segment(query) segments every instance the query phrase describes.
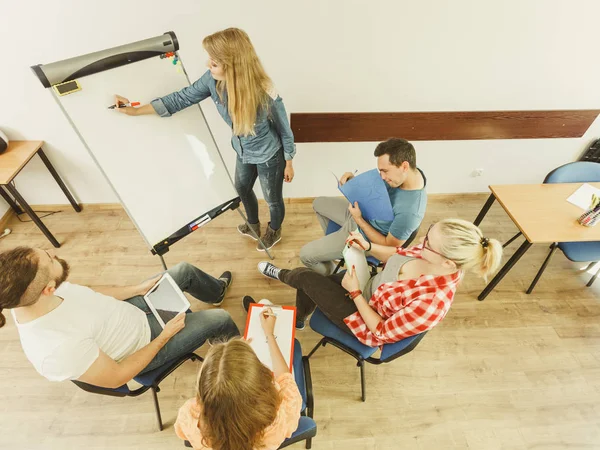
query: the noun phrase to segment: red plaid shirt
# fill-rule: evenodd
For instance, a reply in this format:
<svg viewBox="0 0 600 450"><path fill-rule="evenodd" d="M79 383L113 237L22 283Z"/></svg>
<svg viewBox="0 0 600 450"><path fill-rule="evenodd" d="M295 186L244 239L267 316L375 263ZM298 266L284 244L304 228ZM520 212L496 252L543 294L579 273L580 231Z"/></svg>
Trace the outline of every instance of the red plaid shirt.
<svg viewBox="0 0 600 450"><path fill-rule="evenodd" d="M423 275L416 279L400 280L390 283L385 283L378 287L368 303L383 319L379 324L375 332L370 331L359 312L346 317L344 321L359 341L368 346L374 347L389 343L397 342L403 339L423 332L432 328L442 320L450 308L459 282L463 274L462 270L453 274L444 276ZM407 249L397 248L397 253L406 256L420 258L422 244Z"/></svg>

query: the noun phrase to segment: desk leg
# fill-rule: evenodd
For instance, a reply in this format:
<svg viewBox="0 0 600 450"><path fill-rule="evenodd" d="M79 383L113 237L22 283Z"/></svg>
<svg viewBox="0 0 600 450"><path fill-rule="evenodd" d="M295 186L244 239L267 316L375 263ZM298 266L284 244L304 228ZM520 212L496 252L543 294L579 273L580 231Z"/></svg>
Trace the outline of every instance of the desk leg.
<svg viewBox="0 0 600 450"><path fill-rule="evenodd" d="M530 248L532 244L527 240L518 248L518 249L509 260L501 269L491 281L483 290L478 297L480 301L484 300L487 296L494 288L504 277L516 263L526 252Z"/></svg>
<svg viewBox="0 0 600 450"><path fill-rule="evenodd" d="M15 202L6 192L1 186L0 189L0 195L9 205L17 215L21 214L24 212Z"/></svg>
<svg viewBox="0 0 600 450"><path fill-rule="evenodd" d="M495 198L494 194L490 194L490 195L477 217L473 223L477 226L480 224L487 213L494 202Z"/></svg>
<svg viewBox="0 0 600 450"><path fill-rule="evenodd" d="M59 186L69 201L76 212L80 212L81 208L75 200L62 180L41 148L38 151L38 153L43 162Z"/></svg>
<svg viewBox="0 0 600 450"><path fill-rule="evenodd" d="M24 199L13 186L9 184L10 185L6 185L5 184L6 188L31 218L33 222L37 225L44 234L57 249L60 245L41 220Z"/></svg>

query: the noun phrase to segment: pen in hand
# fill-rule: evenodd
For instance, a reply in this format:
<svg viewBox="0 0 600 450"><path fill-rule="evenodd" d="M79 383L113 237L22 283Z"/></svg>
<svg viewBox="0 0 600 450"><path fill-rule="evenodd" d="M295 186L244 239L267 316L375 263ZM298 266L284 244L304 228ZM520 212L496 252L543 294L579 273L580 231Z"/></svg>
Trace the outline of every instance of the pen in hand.
<svg viewBox="0 0 600 450"><path fill-rule="evenodd" d="M120 103L118 104L118 108L131 107L139 106L140 104L140 102L132 102L128 103ZM112 105L107 108L109 109L113 109L117 108L117 105Z"/></svg>

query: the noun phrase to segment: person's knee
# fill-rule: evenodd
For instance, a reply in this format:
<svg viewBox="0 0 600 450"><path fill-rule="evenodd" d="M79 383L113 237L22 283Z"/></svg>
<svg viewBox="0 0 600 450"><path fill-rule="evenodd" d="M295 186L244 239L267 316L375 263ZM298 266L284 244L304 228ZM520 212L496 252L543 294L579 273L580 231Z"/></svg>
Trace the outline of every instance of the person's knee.
<svg viewBox="0 0 600 450"><path fill-rule="evenodd" d="M318 197L313 201L312 206L314 211L318 213L325 210L326 208L327 198L325 197Z"/></svg>
<svg viewBox="0 0 600 450"><path fill-rule="evenodd" d="M222 309L216 309L211 311L213 317L212 318L220 327L224 334L228 336L235 336L240 335L239 329L228 312Z"/></svg>
<svg viewBox="0 0 600 450"><path fill-rule="evenodd" d="M194 270L195 268L193 265L187 262L181 262L177 264L171 269L175 272L182 274L188 273Z"/></svg>
<svg viewBox="0 0 600 450"><path fill-rule="evenodd" d="M299 253L299 257L302 263L307 266L313 265L319 262L315 258L315 251L314 247L311 242L308 244L304 245L301 249Z"/></svg>

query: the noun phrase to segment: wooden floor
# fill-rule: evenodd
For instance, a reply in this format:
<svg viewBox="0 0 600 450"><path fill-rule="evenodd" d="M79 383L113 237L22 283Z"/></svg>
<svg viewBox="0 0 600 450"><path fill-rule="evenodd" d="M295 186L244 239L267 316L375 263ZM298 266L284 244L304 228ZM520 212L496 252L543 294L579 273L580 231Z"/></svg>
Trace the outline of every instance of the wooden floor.
<svg viewBox="0 0 600 450"><path fill-rule="evenodd" d="M319 428L313 449L583 449L600 448L600 281L591 289L585 287L587 276L558 252L532 295L523 293L546 254L546 246L534 246L484 303L475 299L485 284L473 276L467 276L446 319L426 336L414 352L388 365L367 367L367 402L361 403L359 371L350 357L329 346L319 350L311 360L316 405L315 416ZM177 409L194 391L196 364L189 362L163 383L159 396L166 430L157 433L150 393L137 398L111 398L84 393L71 383L50 383L37 374L24 356L11 318L0 332L0 449L183 449L172 428ZM124 211L88 208L78 215L65 206L62 212L43 220L64 245L58 253L72 264L72 282L90 285L135 283L161 269L158 258L151 256ZM175 245L165 258L170 266L185 259L215 276L227 269L233 272L234 282L223 305L241 328L245 322L240 300L245 293L268 298L277 303L293 303L293 290L258 275L255 264L265 257L234 230L240 219L236 212L230 212ZM277 264L286 268L297 266L301 244L322 235L309 203L288 203L282 243L274 249ZM446 217L474 218L486 199L485 195L431 197L422 231L433 221ZM34 225L11 220L12 234L0 241L0 250L20 245L51 247ZM486 235L506 240L515 233L515 226L496 204L481 225ZM306 354L318 340L318 335L308 328L297 335ZM508 247L507 256L516 250L518 242ZM205 305L193 301L193 309L204 309Z"/></svg>

